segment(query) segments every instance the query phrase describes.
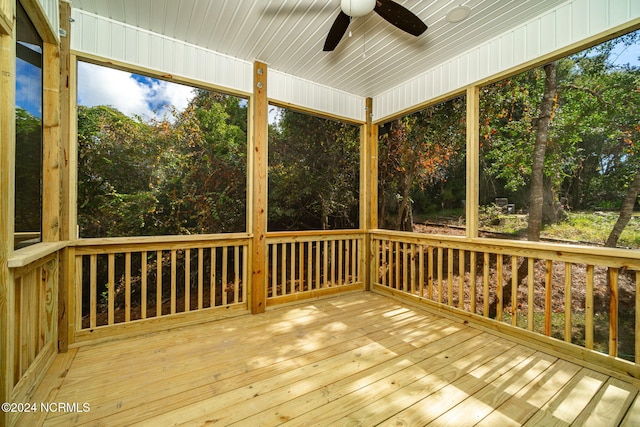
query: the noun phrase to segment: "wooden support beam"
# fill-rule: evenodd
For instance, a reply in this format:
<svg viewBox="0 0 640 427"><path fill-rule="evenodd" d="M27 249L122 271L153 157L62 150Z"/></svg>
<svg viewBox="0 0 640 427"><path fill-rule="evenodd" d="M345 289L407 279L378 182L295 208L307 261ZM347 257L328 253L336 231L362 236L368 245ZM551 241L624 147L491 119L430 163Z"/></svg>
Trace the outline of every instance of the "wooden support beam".
<svg viewBox="0 0 640 427"><path fill-rule="evenodd" d="M61 195L60 176L60 117L59 113L60 107L59 89L60 75L60 64L59 49L57 45L49 43L43 43L43 173L42 226L42 242L60 241L60 199Z"/></svg>
<svg viewBox="0 0 640 427"><path fill-rule="evenodd" d="M8 0L0 0L0 34L10 36L13 32L14 20L13 3Z"/></svg>
<svg viewBox="0 0 640 427"><path fill-rule="evenodd" d="M72 63L73 58L70 53L71 24L70 26L71 4L67 1L59 1L60 27L67 35L60 38L60 50L59 61L60 69L59 88L60 114L59 118L60 128L59 178L61 191L60 198L60 219L59 234L60 240L71 240L76 238L76 184L76 162L77 154L75 140L75 130L76 126L75 113L75 85L69 82L75 82ZM58 351L63 352L68 351L69 337L69 313L73 306L69 304L69 295L73 295L74 279L72 250L66 249L61 252L59 274L58 299Z"/></svg>
<svg viewBox="0 0 640 427"><path fill-rule="evenodd" d="M15 26L11 25L11 34L0 34L0 104L0 167L0 342L0 402L6 402L10 400L10 396L13 386L13 369L14 339L12 335L14 330L13 302L14 296L13 275L8 266L8 259L13 255L14 213L15 146ZM8 424L8 413L0 411L0 425ZM11 7L9 12L10 16L16 16Z"/></svg>
<svg viewBox="0 0 640 427"><path fill-rule="evenodd" d="M255 62L254 69L253 95L251 101L250 137L251 145L248 166L249 173L248 186L249 211L247 229L253 233L252 252L252 275L250 301L252 314L264 313L266 305L266 264L267 200L267 173L268 151L268 110L267 87L267 65L261 62Z"/></svg>
<svg viewBox="0 0 640 427"><path fill-rule="evenodd" d="M366 98L366 120L365 124L361 126L360 139L360 173L359 228L366 231L377 228L377 213L378 209L377 204L378 199L377 195L378 163L377 159L378 147L378 126L372 123L372 118L373 102L372 98ZM375 279L372 272L376 271L374 264L375 260L372 254L371 241L367 233L362 254L364 261L361 265L364 270L365 289L370 290L371 286Z"/></svg>
<svg viewBox="0 0 640 427"><path fill-rule="evenodd" d="M478 237L479 184L479 88L475 86L467 89L466 94L467 115L466 116L466 221L466 237L471 238Z"/></svg>

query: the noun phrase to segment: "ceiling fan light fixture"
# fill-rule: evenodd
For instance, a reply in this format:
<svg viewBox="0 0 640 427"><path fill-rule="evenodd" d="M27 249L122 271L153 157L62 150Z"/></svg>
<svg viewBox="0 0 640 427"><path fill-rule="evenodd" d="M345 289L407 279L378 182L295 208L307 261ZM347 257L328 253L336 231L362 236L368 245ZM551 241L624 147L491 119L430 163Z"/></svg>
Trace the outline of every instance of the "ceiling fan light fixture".
<svg viewBox="0 0 640 427"><path fill-rule="evenodd" d="M376 4L376 0L341 0L341 8L343 12L347 15L351 17L361 17L366 15L374 10Z"/></svg>
<svg viewBox="0 0 640 427"><path fill-rule="evenodd" d="M464 6L460 5L453 8L447 13L446 17L447 21L451 23L455 23L460 22L466 19L470 14L471 10L468 6Z"/></svg>

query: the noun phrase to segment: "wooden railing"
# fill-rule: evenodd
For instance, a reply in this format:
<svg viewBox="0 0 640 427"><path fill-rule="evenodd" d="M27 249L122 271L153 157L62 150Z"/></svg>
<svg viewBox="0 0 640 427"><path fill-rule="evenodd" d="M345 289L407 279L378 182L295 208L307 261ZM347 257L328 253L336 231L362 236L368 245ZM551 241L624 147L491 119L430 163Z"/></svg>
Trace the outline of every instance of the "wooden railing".
<svg viewBox="0 0 640 427"><path fill-rule="evenodd" d="M72 341L80 341L112 334L101 330L117 328L136 323L147 323L161 318L179 323L202 320L197 313L207 312L207 316L211 317L211 311L216 309L226 315L232 312L246 312L248 307L249 255L250 238L246 235L189 236L134 238L90 239L77 241L74 249L75 305L75 329ZM148 329L155 328L158 324L150 324ZM125 332L133 329L127 326Z"/></svg>
<svg viewBox="0 0 640 427"><path fill-rule="evenodd" d="M267 238L267 305L271 305L339 292L364 289L364 233L357 230L343 230L339 231L289 232L270 233Z"/></svg>
<svg viewBox="0 0 640 427"><path fill-rule="evenodd" d="M8 309L12 311L9 325L0 326L8 329L8 335L10 343L9 348L13 349L12 359L9 363L10 368L6 375L6 380L12 392L11 396L14 402L25 401L33 387L38 381L57 352L57 318L56 314L57 302L58 264L59 256L58 252L53 252L34 261L13 269L13 288L12 297L8 299Z"/></svg>
<svg viewBox="0 0 640 427"><path fill-rule="evenodd" d="M547 347L561 348L580 358L603 362L595 353L607 355L620 361L633 362L635 366L622 365L622 369L634 371L634 377L640 374L640 257L636 251L491 239L466 239L462 237L425 235L378 230L371 233L372 289L419 300L435 308L478 320L491 320L485 323L493 328L497 325L509 325L508 331L519 330L520 337L535 338L540 336Z"/></svg>

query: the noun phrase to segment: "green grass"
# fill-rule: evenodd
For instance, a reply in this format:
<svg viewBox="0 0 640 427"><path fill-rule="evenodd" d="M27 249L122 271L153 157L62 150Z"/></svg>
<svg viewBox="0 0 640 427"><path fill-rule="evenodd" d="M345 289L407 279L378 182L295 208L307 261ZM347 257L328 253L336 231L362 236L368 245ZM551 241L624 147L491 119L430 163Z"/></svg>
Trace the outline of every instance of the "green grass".
<svg viewBox="0 0 640 427"><path fill-rule="evenodd" d="M618 218L618 213L614 212L603 212L599 213L587 212L570 212L566 220L549 226L545 227L541 234L543 237L582 242L588 242L600 244L604 244ZM618 242L619 247L640 248L640 216L634 215L625 228Z"/></svg>

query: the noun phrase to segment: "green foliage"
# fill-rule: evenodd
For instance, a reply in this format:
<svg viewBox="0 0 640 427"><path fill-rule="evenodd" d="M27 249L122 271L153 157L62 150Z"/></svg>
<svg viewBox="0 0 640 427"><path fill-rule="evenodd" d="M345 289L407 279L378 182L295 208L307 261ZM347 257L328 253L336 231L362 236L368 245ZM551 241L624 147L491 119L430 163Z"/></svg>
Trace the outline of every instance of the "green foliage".
<svg viewBox="0 0 640 427"><path fill-rule="evenodd" d="M359 188L359 127L327 119L311 116L291 110L281 110L279 121L269 129L269 230L331 229L336 228L353 228L358 226Z"/></svg>
<svg viewBox="0 0 640 427"><path fill-rule="evenodd" d="M176 122L145 122L138 118L131 118L108 106L88 107L79 106L78 113L78 219L82 237L97 237L172 234L189 234L243 231L245 226L246 162L246 106L242 107L238 98L200 91L183 112L175 112ZM245 121L243 126L232 123Z"/></svg>
<svg viewBox="0 0 640 427"><path fill-rule="evenodd" d="M15 232L37 232L41 230L42 150L42 123L40 119L32 115L24 109L16 108L16 150L15 157L16 161L15 172Z"/></svg>

